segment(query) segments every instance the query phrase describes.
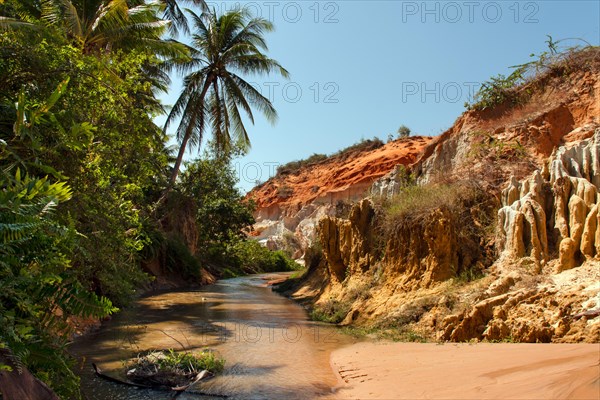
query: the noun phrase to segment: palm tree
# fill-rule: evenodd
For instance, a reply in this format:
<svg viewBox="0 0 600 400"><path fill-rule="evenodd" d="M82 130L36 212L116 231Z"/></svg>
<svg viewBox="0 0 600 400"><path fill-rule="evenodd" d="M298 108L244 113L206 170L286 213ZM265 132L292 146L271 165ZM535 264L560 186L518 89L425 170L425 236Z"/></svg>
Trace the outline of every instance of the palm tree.
<svg viewBox="0 0 600 400"><path fill-rule="evenodd" d="M204 11L200 16L190 11L195 30L192 36L192 56L189 62L179 65L178 69L183 73L190 72L184 79L184 86L165 123L165 131L176 119L181 118L176 131L176 136L180 144L178 155L171 175L169 188L174 185L188 144L194 146L200 146L207 124L212 127L215 148L219 151L225 151L231 148L232 137L240 149L249 149L250 141L240 113L240 107L253 124L254 118L251 106L257 109L272 123L276 122L277 114L271 102L239 75L242 74L262 75L276 72L287 78L289 74L278 62L266 56L262 51L268 50L264 34L273 30L273 25L267 20L260 18L254 18L246 11L239 9L217 16L215 12Z"/></svg>
<svg viewBox="0 0 600 400"><path fill-rule="evenodd" d="M207 3L203 0L159 0L164 9L163 18L171 21L170 30L173 35L177 35L180 28L186 35L190 33L187 19L184 12L180 9L179 3L185 3L197 6L204 12L209 11Z"/></svg>
<svg viewBox="0 0 600 400"><path fill-rule="evenodd" d="M106 53L119 49L130 50L134 48L147 50L155 54L169 59L180 58L186 53L185 46L175 41L162 39L171 24L169 20L160 19L158 15L163 12L167 14L166 5L158 2L146 2L139 0L132 1L122 0L46 0L31 5L26 8L20 3L19 18L0 17L0 27L9 28L19 28L28 27L39 28L45 25L57 27L63 31L65 35L85 53Z"/></svg>

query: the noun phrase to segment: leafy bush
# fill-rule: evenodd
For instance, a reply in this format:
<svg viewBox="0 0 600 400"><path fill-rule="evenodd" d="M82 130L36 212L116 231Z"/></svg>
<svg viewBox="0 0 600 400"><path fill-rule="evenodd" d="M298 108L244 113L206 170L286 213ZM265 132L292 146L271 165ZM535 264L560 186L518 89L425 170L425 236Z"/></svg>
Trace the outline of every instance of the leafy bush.
<svg viewBox="0 0 600 400"><path fill-rule="evenodd" d="M197 207L196 218L196 228L198 236L198 252L197 256L200 260L213 268L213 272L222 277L230 277L252 273L298 270L300 266L289 258L283 251L270 251L254 241L247 239L243 231L254 222L252 215L254 204L245 200L237 188L237 177L228 157L217 159L208 155L190 163L182 174L178 187L182 195L193 200ZM176 259L189 260L187 270L197 270L196 262L192 256L186 256L183 248L179 247ZM171 246L178 246L174 242Z"/></svg>
<svg viewBox="0 0 600 400"><path fill-rule="evenodd" d="M459 264L454 271L459 280L473 280L483 276L484 270L495 258L492 241L496 224L496 211L499 205L496 197L484 190L483 186L475 182L457 181L419 186L415 185L402 187L397 195L390 198L375 198L377 209L377 225L379 230L375 240L375 246L380 254L384 254L384 246L391 240L397 239L398 231L413 235L421 231L430 220L435 210L443 210L449 217L450 228L457 239L457 253Z"/></svg>
<svg viewBox="0 0 600 400"><path fill-rule="evenodd" d="M8 348L17 367L24 365L33 373L63 395L68 396L77 393L79 379L72 372L70 359L66 351L66 346L73 331L68 321L71 317L104 317L116 311L108 299L98 297L84 288L72 272L70 258L77 233L72 227L62 226L53 215L58 203L69 200L71 193L69 187L62 183L52 183L46 178L22 177L18 169L15 176L8 180L4 177L0 177L0 186L4 188L0 193L0 348Z"/></svg>
<svg viewBox="0 0 600 400"><path fill-rule="evenodd" d="M335 299L327 299L323 304L315 306L310 312L310 316L312 320L319 321L336 324L342 321L346 316L350 310L351 304L348 302L341 302Z"/></svg>
<svg viewBox="0 0 600 400"><path fill-rule="evenodd" d="M537 55L531 53L532 61L511 67L514 71L508 76L500 74L483 83L471 102L465 102L465 108L472 110L483 110L503 104L513 106L522 103L527 100L536 87L543 87L546 79L552 76L556 76L568 73L574 69L581 69L588 65L597 61L598 47L589 46L581 47L569 47L561 51L558 46L561 41L553 41L552 37L547 35L548 50Z"/></svg>
<svg viewBox="0 0 600 400"><path fill-rule="evenodd" d="M307 158L307 159L292 161L282 165L278 166L277 171L277 176L292 174L304 167L317 164L327 159L328 155L315 153Z"/></svg>
<svg viewBox="0 0 600 400"><path fill-rule="evenodd" d="M182 239L172 235L167 235L165 242L165 265L169 271L182 278L196 283L200 277L201 266L199 261L190 251L187 245L183 241Z"/></svg>
<svg viewBox="0 0 600 400"><path fill-rule="evenodd" d="M250 240L246 241L240 241L234 244L227 255L230 267L235 270L244 273L258 273L269 272L292 271L298 270L302 268L299 264L289 258L283 250L271 251L261 245L255 241Z"/></svg>
<svg viewBox="0 0 600 400"><path fill-rule="evenodd" d="M135 368L178 371L184 374L191 373L196 374L204 370L214 373L218 373L223 371L225 360L218 357L213 351L204 351L196 353L186 352L178 352L172 349L158 351L153 350L140 355L127 364L127 369Z"/></svg>
<svg viewBox="0 0 600 400"><path fill-rule="evenodd" d="M231 159L227 157L219 158L206 154L204 157L187 164L186 170L181 174L178 188L183 196L192 201L196 207L196 229L198 237L199 256L209 261L212 253L222 251L223 246L230 242L235 242L245 237L243 231L254 223L253 213L254 209L254 203L246 201L237 187L238 180L234 169L231 164Z"/></svg>
<svg viewBox="0 0 600 400"><path fill-rule="evenodd" d="M411 130L406 125L402 125L398 128L397 132L398 138L406 138L410 136Z"/></svg>
<svg viewBox="0 0 600 400"><path fill-rule="evenodd" d="M36 170L55 171L38 160L24 162L22 146L36 140L38 125L44 124L48 118L56 125L49 110L60 98L66 85L64 81L47 100L39 104L32 104L27 101L24 92L20 92L10 139L0 141L0 160L2 167L0 174L0 259L0 348L9 355L13 365L0 365L0 370L25 366L40 379L44 381L61 395L68 397L77 395L79 378L71 371L71 361L65 349L73 331L70 319L74 317L87 317L102 318L116 311L109 300L90 291L82 284L73 268L72 259L78 249L77 242L81 236L71 224L62 224L56 212L59 205L72 199L73 189L64 182L22 173L18 165Z"/></svg>

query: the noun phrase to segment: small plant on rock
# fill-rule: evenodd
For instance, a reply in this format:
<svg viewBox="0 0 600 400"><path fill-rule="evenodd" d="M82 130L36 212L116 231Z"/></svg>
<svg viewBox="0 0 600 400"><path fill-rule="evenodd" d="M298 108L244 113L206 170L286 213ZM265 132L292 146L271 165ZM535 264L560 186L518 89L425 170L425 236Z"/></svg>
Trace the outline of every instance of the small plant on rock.
<svg viewBox="0 0 600 400"><path fill-rule="evenodd" d="M166 350L150 351L135 358L127 364L127 377L133 382L144 385L155 386L175 387L187 384L200 374L201 372L206 371L212 374L222 372L225 361L217 357L213 351L205 351L195 354L188 352L177 352L171 348Z"/></svg>

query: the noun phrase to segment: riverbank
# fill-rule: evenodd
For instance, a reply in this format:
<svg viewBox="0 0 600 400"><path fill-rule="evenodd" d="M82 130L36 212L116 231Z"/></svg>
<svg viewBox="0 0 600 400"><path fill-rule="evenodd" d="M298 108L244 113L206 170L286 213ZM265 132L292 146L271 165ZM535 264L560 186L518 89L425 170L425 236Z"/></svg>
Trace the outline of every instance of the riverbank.
<svg viewBox="0 0 600 400"><path fill-rule="evenodd" d="M337 391L337 398L342 399L541 399L595 399L600 399L600 344L531 344L497 343L462 344L407 343L377 342L373 343L359 343L333 351L331 361L334 369L344 382Z"/></svg>
<svg viewBox="0 0 600 400"><path fill-rule="evenodd" d="M143 297L105 322L99 330L79 338L69 348L76 359L83 393L90 399L105 400L117 399L140 400L148 399L165 400L172 398L171 393L134 388L97 379L91 366L92 362L108 375L123 378L123 362L151 350L173 349L195 353L209 349L226 362L223 372L188 389L183 397L195 398L201 393L227 397L231 399L306 399L329 398L338 381L329 363L331 351L353 343L352 338L340 334L338 328L308 320L305 309L289 299L272 292L268 286L269 282L282 279L292 273L272 273L228 279L194 289L158 292Z"/></svg>

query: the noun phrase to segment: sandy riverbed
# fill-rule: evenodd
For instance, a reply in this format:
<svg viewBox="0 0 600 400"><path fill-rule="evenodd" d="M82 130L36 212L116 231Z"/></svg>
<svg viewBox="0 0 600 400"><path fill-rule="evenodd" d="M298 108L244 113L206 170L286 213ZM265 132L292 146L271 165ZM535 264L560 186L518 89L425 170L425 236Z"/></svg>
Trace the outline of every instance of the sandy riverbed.
<svg viewBox="0 0 600 400"><path fill-rule="evenodd" d="M360 343L334 351L332 355L332 366L340 375L343 381L336 396L341 399L540 399L600 399L600 344L515 344L509 343L487 344L439 344L393 343L382 342L378 343Z"/></svg>

